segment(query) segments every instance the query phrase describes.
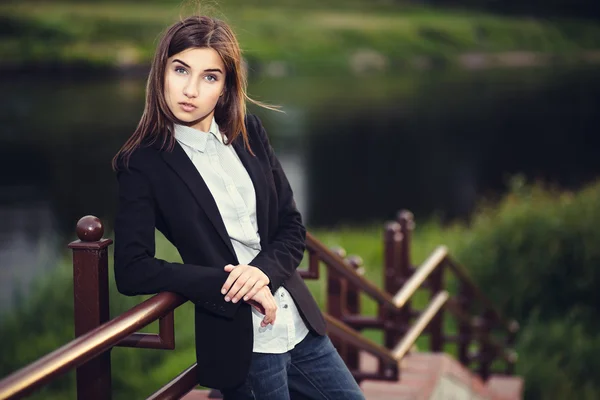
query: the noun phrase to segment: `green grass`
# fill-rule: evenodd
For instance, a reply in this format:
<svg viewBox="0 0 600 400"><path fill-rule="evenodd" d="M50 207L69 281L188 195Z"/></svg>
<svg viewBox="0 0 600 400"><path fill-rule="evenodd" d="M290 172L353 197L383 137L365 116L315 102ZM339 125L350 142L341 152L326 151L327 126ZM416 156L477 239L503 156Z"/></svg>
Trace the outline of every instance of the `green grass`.
<svg viewBox="0 0 600 400"><path fill-rule="evenodd" d="M499 16L482 13L374 3L367 8L362 1L334 7L328 3L310 2L306 4L267 2L263 7L235 1L225 2L213 14L229 21L236 31L250 64L263 65L271 61L284 61L295 71L348 70L351 56L360 49L372 49L385 56L392 67L404 64L416 56L429 56L439 60L451 60L458 54L469 52L496 52L520 50L569 54L600 48L600 25L589 22ZM190 6L182 7L171 1L140 4L132 3L62 3L25 1L0 5L0 49L5 63L20 65L29 62L52 63L82 63L111 66L148 63L153 53L157 38L163 29L182 15L188 15L197 8Z"/></svg>

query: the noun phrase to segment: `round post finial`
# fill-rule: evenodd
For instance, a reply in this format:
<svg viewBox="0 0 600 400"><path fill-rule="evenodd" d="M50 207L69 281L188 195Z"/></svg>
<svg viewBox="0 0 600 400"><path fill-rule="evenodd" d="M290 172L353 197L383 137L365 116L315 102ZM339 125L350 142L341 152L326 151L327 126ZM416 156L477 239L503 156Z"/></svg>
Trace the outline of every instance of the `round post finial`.
<svg viewBox="0 0 600 400"><path fill-rule="evenodd" d="M88 215L81 218L78 222L76 228L76 232L79 239L83 242L95 242L101 240L104 233L104 228L100 219L92 215Z"/></svg>
<svg viewBox="0 0 600 400"><path fill-rule="evenodd" d="M412 230L415 228L415 224L414 217L413 213L408 210L402 209L404 210L400 210L397 214L397 221L404 227L408 230Z"/></svg>

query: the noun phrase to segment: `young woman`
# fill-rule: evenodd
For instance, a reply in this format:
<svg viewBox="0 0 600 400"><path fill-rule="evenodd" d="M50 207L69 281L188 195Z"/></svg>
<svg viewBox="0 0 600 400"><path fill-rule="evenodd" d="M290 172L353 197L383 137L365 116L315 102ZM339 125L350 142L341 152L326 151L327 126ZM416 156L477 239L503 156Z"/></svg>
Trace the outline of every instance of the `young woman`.
<svg viewBox="0 0 600 400"><path fill-rule="evenodd" d="M364 399L361 391L326 335L326 325L316 303L296 270L302 258L305 247L305 229L294 201L291 188L259 119L246 113L246 78L241 63L241 53L235 36L226 23L216 19L202 16L188 18L171 26L159 43L148 79L145 109L137 128L112 161L119 183L119 205L115 225L115 278L119 291L126 295L150 294L165 291L178 293L194 303L198 381L203 386L221 389L227 399L287 399L296 395L312 399ZM155 258L155 227L177 247L184 264L168 262Z"/></svg>

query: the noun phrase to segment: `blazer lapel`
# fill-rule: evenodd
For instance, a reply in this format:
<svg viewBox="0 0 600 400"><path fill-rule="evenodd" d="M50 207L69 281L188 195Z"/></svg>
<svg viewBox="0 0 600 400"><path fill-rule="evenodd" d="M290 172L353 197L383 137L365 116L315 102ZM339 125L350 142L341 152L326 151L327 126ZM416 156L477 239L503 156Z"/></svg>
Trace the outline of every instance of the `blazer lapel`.
<svg viewBox="0 0 600 400"><path fill-rule="evenodd" d="M213 197L204 180L194 165L177 141L172 152L165 151L161 151L161 155L167 163L182 179L188 187L196 199L201 208L202 208L233 255L237 258L222 218Z"/></svg>
<svg viewBox="0 0 600 400"><path fill-rule="evenodd" d="M261 242L268 242L267 234L268 200L268 188L266 179L257 157L251 155L244 146L243 142L240 137L240 140L236 140L232 144L249 175L253 183L256 197L256 209L258 229L261 238Z"/></svg>

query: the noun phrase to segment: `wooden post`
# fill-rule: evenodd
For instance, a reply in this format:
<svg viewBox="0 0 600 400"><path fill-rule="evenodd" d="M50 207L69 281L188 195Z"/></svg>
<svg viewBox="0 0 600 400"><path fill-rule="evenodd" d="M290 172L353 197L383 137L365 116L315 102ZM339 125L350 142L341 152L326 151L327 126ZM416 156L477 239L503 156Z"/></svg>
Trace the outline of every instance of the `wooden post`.
<svg viewBox="0 0 600 400"><path fill-rule="evenodd" d="M79 337L109 320L108 277L108 248L113 241L109 239L102 239L104 231L101 221L93 216L85 216L78 221L76 230L79 240L69 244L69 248L73 250L74 304L74 314L75 336ZM111 396L111 375L110 352L107 351L76 369L77 391L77 399L82 400L109 400Z"/></svg>
<svg viewBox="0 0 600 400"><path fill-rule="evenodd" d="M342 320L346 309L347 289L347 281L344 279L332 269L328 269L327 276L327 311L329 315L337 319ZM347 358L347 347L344 341L335 335L329 335L330 339L340 355L342 359L346 362ZM336 248L331 250L343 259L346 255L345 249L340 248Z"/></svg>
<svg viewBox="0 0 600 400"><path fill-rule="evenodd" d="M403 285L407 279L408 280L414 271L411 262L411 248L410 248L412 236L412 232L415 227L414 216L409 210L401 210L397 216L397 220L400 225L402 236L400 262L401 280Z"/></svg>
<svg viewBox="0 0 600 400"><path fill-rule="evenodd" d="M443 307L432 320L429 326L430 340L430 352L443 352L444 344L444 328L443 324L444 320L444 311ZM434 299L436 295L444 289L444 265L442 262L432 273L429 278L430 296L430 301Z"/></svg>
<svg viewBox="0 0 600 400"><path fill-rule="evenodd" d="M458 349L458 358L462 365L469 369L471 359L469 352L469 348L473 338L473 331L470 324L466 321L459 320L458 325L458 341L457 345ZM473 297L471 288L465 283L461 281L459 288L458 303L460 310L466 315L470 315L470 307Z"/></svg>
<svg viewBox="0 0 600 400"><path fill-rule="evenodd" d="M416 269L412 266L411 249L412 233L415 226L413 214L409 211L403 210L398 213L397 218L400 228L399 259L396 267L398 271L395 284L395 291L391 294L394 294L403 287L403 286L410 278ZM415 313L412 307L412 301L408 300L400 312L401 318L405 323L401 328L399 333L400 337L404 336L410 328L411 320Z"/></svg>
<svg viewBox="0 0 600 400"><path fill-rule="evenodd" d="M401 280L399 276L400 271L398 267L400 254L400 244L402 240L401 228L399 223L395 222L390 222L385 225L384 238L384 290L393 296L401 287ZM379 304L378 313L378 317L383 323L384 346L390 350L395 347L410 323L410 315L403 310L401 313L396 313L387 309L381 304ZM383 377L397 376L399 370L394 366L388 366L380 361L378 371Z"/></svg>
<svg viewBox="0 0 600 400"><path fill-rule="evenodd" d="M506 348L512 351L514 347L516 340L516 335L520 328L519 324L516 320L512 320L508 328L508 333L506 343ZM512 359L506 363L506 367L505 372L508 375L514 375L515 371L515 364L516 360Z"/></svg>
<svg viewBox="0 0 600 400"><path fill-rule="evenodd" d="M347 286L346 313L350 315L360 315L360 297L358 288L356 286L352 285L346 281ZM360 368L359 352L357 348L349 345L346 350L346 364L351 371L358 371ZM349 256L346 260L350 266L352 266L357 272L361 274L361 267L363 263L362 259L357 256Z"/></svg>
<svg viewBox="0 0 600 400"><path fill-rule="evenodd" d="M493 322L493 313L491 310L485 309L481 317L481 322L479 336L479 375L484 382L489 378L491 365L494 358L494 349L482 339L491 337Z"/></svg>

